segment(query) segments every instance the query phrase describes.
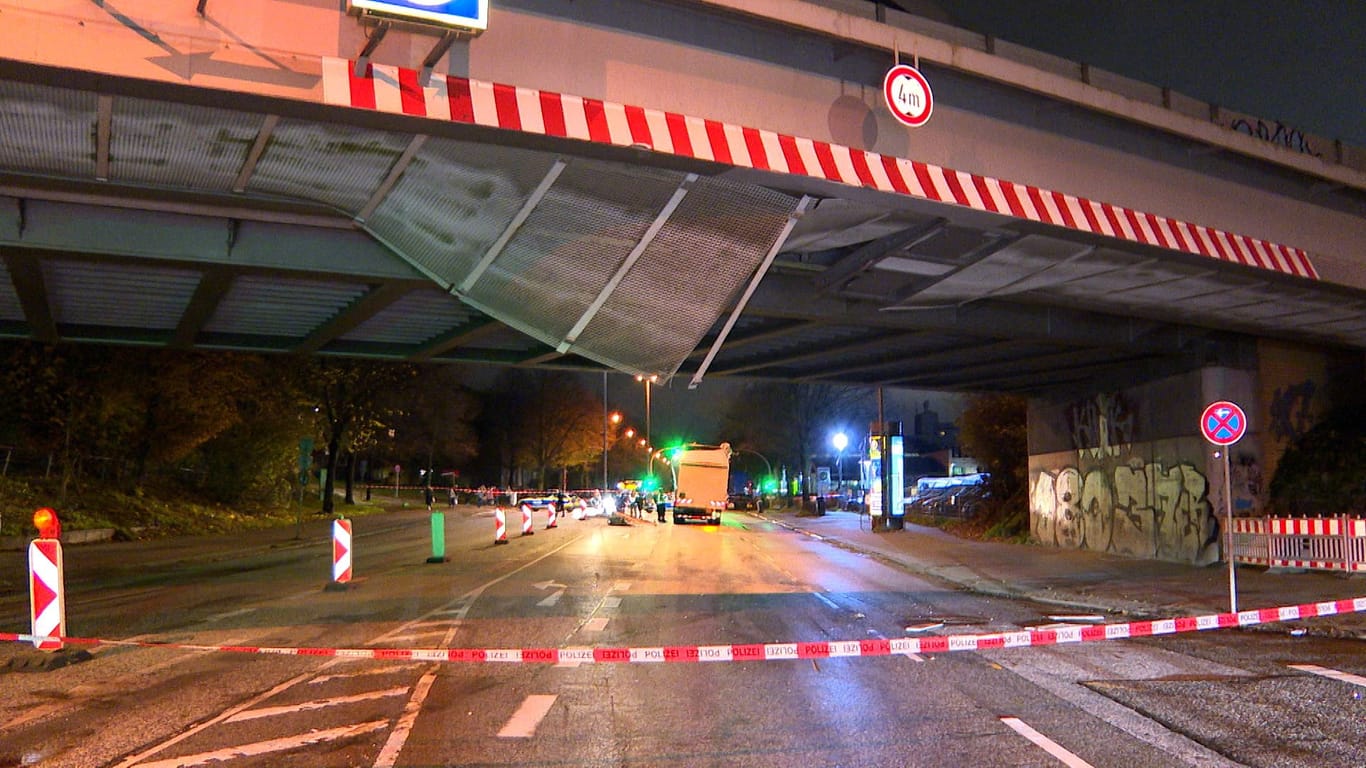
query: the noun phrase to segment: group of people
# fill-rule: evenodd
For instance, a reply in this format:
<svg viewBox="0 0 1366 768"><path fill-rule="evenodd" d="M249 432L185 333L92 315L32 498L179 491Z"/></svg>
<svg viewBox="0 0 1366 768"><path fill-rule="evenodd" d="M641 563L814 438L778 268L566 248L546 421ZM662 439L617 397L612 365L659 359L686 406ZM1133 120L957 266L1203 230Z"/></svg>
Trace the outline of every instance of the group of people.
<svg viewBox="0 0 1366 768"><path fill-rule="evenodd" d="M424 501L429 512L434 510L436 495L435 489L429 484L424 487ZM446 488L449 507L454 508L457 502L457 496L453 485Z"/></svg>

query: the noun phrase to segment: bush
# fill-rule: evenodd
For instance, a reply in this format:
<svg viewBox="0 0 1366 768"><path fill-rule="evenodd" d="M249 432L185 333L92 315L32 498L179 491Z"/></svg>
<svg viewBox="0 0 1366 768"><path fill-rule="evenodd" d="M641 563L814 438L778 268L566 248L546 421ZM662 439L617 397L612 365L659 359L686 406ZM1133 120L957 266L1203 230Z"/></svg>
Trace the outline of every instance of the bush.
<svg viewBox="0 0 1366 768"><path fill-rule="evenodd" d="M1274 513L1294 516L1360 514L1366 513L1366 408L1354 403L1333 409L1323 421L1308 432L1284 453L1269 486L1270 506Z"/></svg>

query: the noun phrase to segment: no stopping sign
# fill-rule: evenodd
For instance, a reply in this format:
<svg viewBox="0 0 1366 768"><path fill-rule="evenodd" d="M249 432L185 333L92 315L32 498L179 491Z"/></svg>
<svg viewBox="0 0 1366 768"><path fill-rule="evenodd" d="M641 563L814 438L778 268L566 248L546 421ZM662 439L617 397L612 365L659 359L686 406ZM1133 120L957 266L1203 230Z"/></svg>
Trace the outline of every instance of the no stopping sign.
<svg viewBox="0 0 1366 768"><path fill-rule="evenodd" d="M1243 436L1246 430L1246 416L1239 406L1229 401L1217 401L1208 405L1202 414L1200 421L1201 432L1208 441L1219 446L1226 446L1238 442Z"/></svg>

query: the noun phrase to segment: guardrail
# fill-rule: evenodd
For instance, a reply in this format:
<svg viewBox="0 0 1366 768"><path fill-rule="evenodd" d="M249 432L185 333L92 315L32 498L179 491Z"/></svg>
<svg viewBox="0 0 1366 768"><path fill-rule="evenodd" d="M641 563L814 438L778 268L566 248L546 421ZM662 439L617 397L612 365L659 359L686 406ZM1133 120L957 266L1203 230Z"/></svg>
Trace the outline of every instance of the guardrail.
<svg viewBox="0 0 1366 768"><path fill-rule="evenodd" d="M1232 522L1232 555L1235 563L1288 568L1356 572L1366 572L1366 519L1343 516L1327 518L1235 518Z"/></svg>

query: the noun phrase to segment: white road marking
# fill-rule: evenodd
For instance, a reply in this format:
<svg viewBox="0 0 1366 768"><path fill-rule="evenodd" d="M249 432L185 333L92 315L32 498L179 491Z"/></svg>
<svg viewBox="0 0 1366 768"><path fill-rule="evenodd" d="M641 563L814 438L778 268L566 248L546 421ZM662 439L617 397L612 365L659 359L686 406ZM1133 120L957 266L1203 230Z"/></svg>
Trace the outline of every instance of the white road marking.
<svg viewBox="0 0 1366 768"><path fill-rule="evenodd" d="M1027 739L1070 768L1093 768L1090 764L1062 747L1017 718L1013 717L1002 717L1000 721Z"/></svg>
<svg viewBox="0 0 1366 768"><path fill-rule="evenodd" d="M839 610L839 606L837 604L822 593L818 592L814 592L813 595L832 609Z"/></svg>
<svg viewBox="0 0 1366 768"><path fill-rule="evenodd" d="M591 632L599 632L604 630L610 619L606 617L594 617L584 624L584 631Z"/></svg>
<svg viewBox="0 0 1366 768"><path fill-rule="evenodd" d="M618 581L613 585L612 591L622 592L631 590L632 582Z"/></svg>
<svg viewBox="0 0 1366 768"><path fill-rule="evenodd" d="M209 719L122 761L115 768L125 768L140 764L143 758L161 751L224 721L240 712L244 711L306 680L315 673L306 672L285 681L244 703L228 709L213 718ZM324 668L331 666L332 662L323 664ZM172 766L174 761L163 763ZM144 765L157 765L155 762Z"/></svg>
<svg viewBox="0 0 1366 768"><path fill-rule="evenodd" d="M603 598L602 605L601 607L605 608L614 609L619 607L621 603L621 597L608 596Z"/></svg>
<svg viewBox="0 0 1366 768"><path fill-rule="evenodd" d="M363 723L301 734L265 741L225 748L209 752L177 757L141 764L143 768L179 768L202 765L242 757L249 757L295 749L301 747L350 737L383 729L389 725L388 720L377 720Z"/></svg>
<svg viewBox="0 0 1366 768"><path fill-rule="evenodd" d="M209 622L215 622L230 618L234 618L255 612L258 608L250 607L212 615L205 618L204 621Z"/></svg>
<svg viewBox="0 0 1366 768"><path fill-rule="evenodd" d="M436 669L431 669L419 680L402 714L390 734L374 763L374 768L392 768L396 763L398 757L413 727L436 676Z"/></svg>
<svg viewBox="0 0 1366 768"><path fill-rule="evenodd" d="M316 670L298 675L283 682L244 703L231 707L215 716L125 759L114 768L130 768L146 758L225 721L229 718L310 679L314 676L335 666L357 660L334 657L320 665ZM426 623L435 615L452 615L462 620L476 599L491 587L557 554L583 538L579 537L570 540L496 578L492 579L447 603L370 641L369 645L379 645L388 637L402 635L411 627ZM318 592L315 588L283 599L314 598ZM453 624L447 635L446 646L454 635L457 627ZM172 760L150 765L177 765L182 763ZM387 721L376 721L379 729L388 725Z"/></svg>
<svg viewBox="0 0 1366 768"><path fill-rule="evenodd" d="M513 714L511 718L499 732L497 736L501 738L528 738L532 736L537 726L549 711L556 699L556 695L537 694L528 696Z"/></svg>
<svg viewBox="0 0 1366 768"><path fill-rule="evenodd" d="M364 676L385 676L403 673L423 667L423 664L402 664L394 666L383 666L354 670L344 674L330 675L321 675L307 681L307 685L317 685L339 679L349 679Z"/></svg>
<svg viewBox="0 0 1366 768"><path fill-rule="evenodd" d="M225 722L238 722L300 712L316 710L358 702L403 695L409 691L407 686L346 696L315 700L296 704L256 709L240 712L227 719Z"/></svg>
<svg viewBox="0 0 1366 768"><path fill-rule="evenodd" d="M1366 677L1356 675L1332 669L1310 664L1289 664L1290 668L1324 677L1359 686L1366 687Z"/></svg>

